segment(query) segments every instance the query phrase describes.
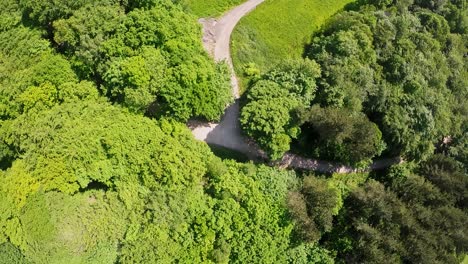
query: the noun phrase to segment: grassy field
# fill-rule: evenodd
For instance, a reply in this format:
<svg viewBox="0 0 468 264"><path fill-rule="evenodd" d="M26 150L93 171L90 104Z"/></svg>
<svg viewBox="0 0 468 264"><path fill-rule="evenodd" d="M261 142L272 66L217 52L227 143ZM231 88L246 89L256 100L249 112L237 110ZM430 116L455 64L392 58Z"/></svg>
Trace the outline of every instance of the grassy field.
<svg viewBox="0 0 468 264"><path fill-rule="evenodd" d="M239 5L247 0L182 0L183 4L187 7L187 9L199 17L215 17L219 16L233 7Z"/></svg>
<svg viewBox="0 0 468 264"><path fill-rule="evenodd" d="M232 38L232 55L237 74L241 77L244 88L246 79L242 78L244 65L251 62L255 63L258 69L263 72L273 65L284 59L301 57L306 43L310 41L311 34L322 26L327 19L353 0L267 0L249 15L243 18L234 31Z"/></svg>

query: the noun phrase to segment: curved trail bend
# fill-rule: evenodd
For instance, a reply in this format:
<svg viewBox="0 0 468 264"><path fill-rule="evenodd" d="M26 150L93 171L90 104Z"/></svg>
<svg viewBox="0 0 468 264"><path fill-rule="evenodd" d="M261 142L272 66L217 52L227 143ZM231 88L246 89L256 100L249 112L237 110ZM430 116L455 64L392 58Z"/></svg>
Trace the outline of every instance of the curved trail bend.
<svg viewBox="0 0 468 264"><path fill-rule="evenodd" d="M192 132L196 139L243 153L251 160L260 160L265 159L266 155L250 140L242 135L239 119L240 113L239 99L240 95L238 82L233 67L230 51L230 40L232 32L240 19L266 0L249 0L244 3L236 7L217 20L209 18L199 20L203 27L203 43L205 48L216 61L226 61L230 67L231 73L231 81L235 103L230 106L225 110L225 114L219 123L204 123L192 121L188 124ZM305 158L291 153L286 153L281 161L271 164L286 168L290 168L317 171L327 173L337 172L338 173L349 173L359 171L353 168L336 163ZM394 158L375 161L368 170L376 170L385 168L403 161L399 158Z"/></svg>
<svg viewBox="0 0 468 264"><path fill-rule="evenodd" d="M220 146L240 152L246 155L250 159L255 160L263 156L260 150L242 134L239 120L240 108L238 100L240 95L238 82L234 72L233 66L230 54L230 40L231 34L240 19L265 0L250 0L236 7L217 20L211 19L199 19L203 26L203 42L206 50L213 56L216 61L226 61L231 71L231 81L235 103L230 106L225 110L225 114L219 123L196 123L192 122L189 126L196 139L204 141L208 143Z"/></svg>

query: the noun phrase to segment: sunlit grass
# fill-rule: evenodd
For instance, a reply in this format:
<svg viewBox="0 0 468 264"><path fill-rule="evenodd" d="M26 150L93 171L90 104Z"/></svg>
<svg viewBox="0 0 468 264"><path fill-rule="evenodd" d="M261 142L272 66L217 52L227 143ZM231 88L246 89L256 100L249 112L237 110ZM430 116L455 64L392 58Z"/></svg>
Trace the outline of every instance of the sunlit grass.
<svg viewBox="0 0 468 264"><path fill-rule="evenodd" d="M185 5L187 9L199 17L215 17L219 16L233 7L240 4L247 0L182 0L183 4Z"/></svg>
<svg viewBox="0 0 468 264"><path fill-rule="evenodd" d="M243 86L245 86L245 78L242 78L243 70L243 66L248 63L253 62L262 73L280 61L290 58L301 58L305 44L309 42L313 32L321 27L329 17L336 13L353 0L267 0L251 13L247 16L243 18L234 31L232 38L232 54L233 60L237 74L243 82Z"/></svg>

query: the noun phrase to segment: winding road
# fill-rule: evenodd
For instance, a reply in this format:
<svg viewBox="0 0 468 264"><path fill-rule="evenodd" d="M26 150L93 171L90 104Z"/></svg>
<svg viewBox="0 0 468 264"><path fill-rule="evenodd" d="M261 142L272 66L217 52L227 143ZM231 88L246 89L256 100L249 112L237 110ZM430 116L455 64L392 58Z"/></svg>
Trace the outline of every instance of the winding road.
<svg viewBox="0 0 468 264"><path fill-rule="evenodd" d="M188 125L196 139L207 142L209 144L220 146L243 153L251 160L266 160L266 156L264 152L259 149L257 145L248 138L243 135L239 120L240 113L239 98L239 85L233 67L230 51L230 40L232 32L240 19L266 0L249 0L244 3L236 7L217 20L212 18L200 19L200 22L203 26L203 43L205 48L216 61L226 61L230 67L231 73L231 82L235 102L226 109L225 114L219 123L203 123L191 121ZM325 173L350 173L359 171L376 170L385 168L403 161L399 158L379 160L374 162L367 170L358 170L351 167L331 162L305 158L291 153L286 153L281 161L273 162L269 164L285 168L299 169L306 170L312 170Z"/></svg>

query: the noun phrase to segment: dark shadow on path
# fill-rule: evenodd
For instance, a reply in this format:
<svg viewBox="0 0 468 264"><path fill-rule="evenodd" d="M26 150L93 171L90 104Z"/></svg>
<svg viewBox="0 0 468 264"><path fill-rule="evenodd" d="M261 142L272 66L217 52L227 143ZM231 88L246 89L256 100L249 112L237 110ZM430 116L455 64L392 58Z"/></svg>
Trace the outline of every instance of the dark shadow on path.
<svg viewBox="0 0 468 264"><path fill-rule="evenodd" d="M262 155L260 150L255 146L255 144L242 134L241 126L239 121L240 113L240 107L239 100L237 100L225 110L225 113L220 122L207 136L206 143L220 146L237 151L246 155L249 159L256 160L262 159Z"/></svg>

